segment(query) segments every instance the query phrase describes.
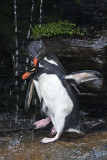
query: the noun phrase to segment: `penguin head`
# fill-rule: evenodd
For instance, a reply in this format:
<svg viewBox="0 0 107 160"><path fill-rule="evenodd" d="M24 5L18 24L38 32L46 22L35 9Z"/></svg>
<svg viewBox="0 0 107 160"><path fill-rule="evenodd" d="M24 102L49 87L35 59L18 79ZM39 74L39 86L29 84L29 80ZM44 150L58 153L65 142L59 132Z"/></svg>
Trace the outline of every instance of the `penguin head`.
<svg viewBox="0 0 107 160"><path fill-rule="evenodd" d="M27 45L27 50L29 54L32 58L35 58L39 60L43 59L46 54L46 47L43 43L41 39L40 41L34 41L30 42L28 46Z"/></svg>

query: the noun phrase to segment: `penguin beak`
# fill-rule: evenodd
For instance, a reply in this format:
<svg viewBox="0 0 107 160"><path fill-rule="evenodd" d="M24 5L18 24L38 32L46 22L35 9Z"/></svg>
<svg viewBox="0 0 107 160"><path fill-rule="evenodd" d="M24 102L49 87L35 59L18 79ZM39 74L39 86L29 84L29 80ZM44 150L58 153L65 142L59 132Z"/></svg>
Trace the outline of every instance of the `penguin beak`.
<svg viewBox="0 0 107 160"><path fill-rule="evenodd" d="M36 68L34 66L34 68L30 70L30 71L25 73L22 75L22 79L26 79L31 75L36 72Z"/></svg>
<svg viewBox="0 0 107 160"><path fill-rule="evenodd" d="M22 75L22 79L26 79L36 71L37 61L38 63L38 58L34 58L33 60L34 64L35 67L33 69L28 72L27 72Z"/></svg>
<svg viewBox="0 0 107 160"><path fill-rule="evenodd" d="M27 72L22 75L22 79L27 79L31 74L31 72Z"/></svg>
<svg viewBox="0 0 107 160"><path fill-rule="evenodd" d="M33 60L35 67L37 66L38 58L34 58Z"/></svg>

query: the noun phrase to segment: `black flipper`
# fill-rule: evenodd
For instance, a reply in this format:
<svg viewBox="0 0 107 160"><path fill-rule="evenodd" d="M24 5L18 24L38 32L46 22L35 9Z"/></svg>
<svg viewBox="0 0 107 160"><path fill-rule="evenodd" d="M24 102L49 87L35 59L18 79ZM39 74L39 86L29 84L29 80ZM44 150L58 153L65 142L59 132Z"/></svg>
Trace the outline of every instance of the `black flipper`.
<svg viewBox="0 0 107 160"><path fill-rule="evenodd" d="M29 86L28 87L26 96L25 101L25 107L24 105L25 111L28 111L30 106L33 92L34 88L34 83L32 78L29 83Z"/></svg>

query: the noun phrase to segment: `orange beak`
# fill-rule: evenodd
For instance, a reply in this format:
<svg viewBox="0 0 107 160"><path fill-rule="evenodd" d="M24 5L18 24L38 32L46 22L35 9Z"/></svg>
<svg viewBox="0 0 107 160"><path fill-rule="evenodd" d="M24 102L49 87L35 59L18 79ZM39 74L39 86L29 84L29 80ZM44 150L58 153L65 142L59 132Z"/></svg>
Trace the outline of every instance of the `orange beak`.
<svg viewBox="0 0 107 160"><path fill-rule="evenodd" d="M27 79L31 74L31 72L27 72L22 75L22 79Z"/></svg>
<svg viewBox="0 0 107 160"><path fill-rule="evenodd" d="M38 60L39 59L34 58L33 62L34 60L34 64L36 67Z"/></svg>
<svg viewBox="0 0 107 160"><path fill-rule="evenodd" d="M34 67L30 72L27 72L22 75L22 79L26 79L32 74L35 69ZM34 58L33 62L34 60L34 64L36 67L38 60L39 59Z"/></svg>

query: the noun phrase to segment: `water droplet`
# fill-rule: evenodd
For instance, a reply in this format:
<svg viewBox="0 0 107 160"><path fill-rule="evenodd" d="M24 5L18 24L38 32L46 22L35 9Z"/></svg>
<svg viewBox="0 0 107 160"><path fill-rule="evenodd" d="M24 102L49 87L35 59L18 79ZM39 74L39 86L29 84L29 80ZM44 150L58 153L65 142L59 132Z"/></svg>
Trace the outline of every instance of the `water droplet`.
<svg viewBox="0 0 107 160"><path fill-rule="evenodd" d="M16 98L18 101L19 99L19 95L17 93Z"/></svg>
<svg viewBox="0 0 107 160"><path fill-rule="evenodd" d="M15 68L19 67L18 66L18 62L15 63Z"/></svg>
<svg viewBox="0 0 107 160"><path fill-rule="evenodd" d="M18 86L18 80L15 81L15 86Z"/></svg>
<svg viewBox="0 0 107 160"><path fill-rule="evenodd" d="M30 38L30 29L28 30L27 37L28 39ZM31 24L30 24L31 25ZM31 26L30 27L31 27Z"/></svg>
<svg viewBox="0 0 107 160"><path fill-rule="evenodd" d="M28 66L26 66L25 70L27 71L28 70Z"/></svg>
<svg viewBox="0 0 107 160"><path fill-rule="evenodd" d="M13 55L13 61L15 61L15 55Z"/></svg>
<svg viewBox="0 0 107 160"><path fill-rule="evenodd" d="M34 103L35 106L37 104L37 100L35 98Z"/></svg>
<svg viewBox="0 0 107 160"><path fill-rule="evenodd" d="M23 91L24 90L24 86L25 85L21 86L21 90Z"/></svg>
<svg viewBox="0 0 107 160"><path fill-rule="evenodd" d="M15 76L18 76L18 71L15 71Z"/></svg>
<svg viewBox="0 0 107 160"><path fill-rule="evenodd" d="M10 97L12 95L12 91L10 89Z"/></svg>
<svg viewBox="0 0 107 160"><path fill-rule="evenodd" d="M29 61L29 58L27 56L26 58L26 63L30 62Z"/></svg>
<svg viewBox="0 0 107 160"><path fill-rule="evenodd" d="M17 104L16 106L16 111L20 110L19 109L19 106Z"/></svg>
<svg viewBox="0 0 107 160"><path fill-rule="evenodd" d="M18 113L16 111L15 118L15 123L18 123Z"/></svg>
<svg viewBox="0 0 107 160"><path fill-rule="evenodd" d="M26 84L26 79L24 82L24 87Z"/></svg>
<svg viewBox="0 0 107 160"><path fill-rule="evenodd" d="M16 50L16 54L15 52L16 56L18 56L18 53L19 55L17 48Z"/></svg>

